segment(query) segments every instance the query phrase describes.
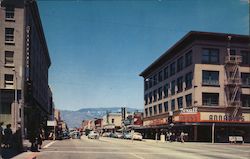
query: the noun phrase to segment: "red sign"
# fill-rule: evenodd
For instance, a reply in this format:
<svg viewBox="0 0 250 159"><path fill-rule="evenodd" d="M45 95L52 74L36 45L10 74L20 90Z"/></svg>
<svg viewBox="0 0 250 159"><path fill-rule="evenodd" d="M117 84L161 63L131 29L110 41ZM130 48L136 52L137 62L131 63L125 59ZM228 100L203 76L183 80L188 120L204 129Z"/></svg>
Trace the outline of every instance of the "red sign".
<svg viewBox="0 0 250 159"><path fill-rule="evenodd" d="M174 117L174 122L199 122L200 120L200 113L195 113L197 114L181 114Z"/></svg>

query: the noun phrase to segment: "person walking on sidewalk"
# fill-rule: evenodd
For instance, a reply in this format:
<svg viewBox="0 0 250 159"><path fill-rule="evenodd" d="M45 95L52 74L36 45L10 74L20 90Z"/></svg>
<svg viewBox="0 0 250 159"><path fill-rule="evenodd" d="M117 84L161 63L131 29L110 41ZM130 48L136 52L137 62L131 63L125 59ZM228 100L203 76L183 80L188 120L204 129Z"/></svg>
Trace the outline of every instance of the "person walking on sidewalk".
<svg viewBox="0 0 250 159"><path fill-rule="evenodd" d="M9 124L5 127L7 128L4 130L4 143L6 148L10 148L12 145L12 135L11 124Z"/></svg>
<svg viewBox="0 0 250 159"><path fill-rule="evenodd" d="M42 145L42 143L45 137L43 136L45 136L45 132L43 128L41 128L39 132L38 141L38 148L41 149Z"/></svg>
<svg viewBox="0 0 250 159"><path fill-rule="evenodd" d="M185 135L183 131L182 131L180 135L181 142L184 143L184 135Z"/></svg>
<svg viewBox="0 0 250 159"><path fill-rule="evenodd" d="M1 122L0 123L0 149L1 149L3 141L3 129L2 125L5 123Z"/></svg>

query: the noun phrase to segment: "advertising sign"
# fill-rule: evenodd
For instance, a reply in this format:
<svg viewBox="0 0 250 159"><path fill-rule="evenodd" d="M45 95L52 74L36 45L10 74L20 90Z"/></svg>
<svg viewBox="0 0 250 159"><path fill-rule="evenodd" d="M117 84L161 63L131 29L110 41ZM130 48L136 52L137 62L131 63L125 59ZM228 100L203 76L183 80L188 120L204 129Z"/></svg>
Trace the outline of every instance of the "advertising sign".
<svg viewBox="0 0 250 159"><path fill-rule="evenodd" d="M57 124L58 123L54 120L55 121L47 121L47 126L56 126Z"/></svg>

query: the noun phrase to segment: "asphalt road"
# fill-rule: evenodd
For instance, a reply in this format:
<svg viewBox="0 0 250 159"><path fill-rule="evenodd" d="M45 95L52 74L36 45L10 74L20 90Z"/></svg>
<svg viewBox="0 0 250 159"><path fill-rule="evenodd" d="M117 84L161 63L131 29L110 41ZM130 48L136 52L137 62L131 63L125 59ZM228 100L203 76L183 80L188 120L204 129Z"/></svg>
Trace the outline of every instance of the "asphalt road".
<svg viewBox="0 0 250 159"><path fill-rule="evenodd" d="M60 141L52 142L44 147L41 152L37 153L37 159L104 159L163 159L161 158L168 159L210 159L250 159L250 145L245 144L243 145L218 144L202 143L168 143L137 141L124 140L120 139L106 138L101 138L98 140L88 139L85 137L81 139L72 139Z"/></svg>

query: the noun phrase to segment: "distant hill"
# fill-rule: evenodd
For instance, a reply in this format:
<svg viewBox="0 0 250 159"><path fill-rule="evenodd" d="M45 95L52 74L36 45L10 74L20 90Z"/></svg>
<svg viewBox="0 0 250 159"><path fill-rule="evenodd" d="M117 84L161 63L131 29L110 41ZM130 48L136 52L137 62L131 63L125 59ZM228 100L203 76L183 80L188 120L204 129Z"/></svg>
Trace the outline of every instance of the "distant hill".
<svg viewBox="0 0 250 159"><path fill-rule="evenodd" d="M112 112L121 112L121 108L119 107L101 108L102 107L98 108L85 108L75 111L65 110L61 110L61 116L63 120L67 123L69 128L80 127L82 120L87 120L96 118L100 118L104 116L105 115L107 111ZM140 110L132 108L127 108L127 111L130 112L142 111L143 110Z"/></svg>

